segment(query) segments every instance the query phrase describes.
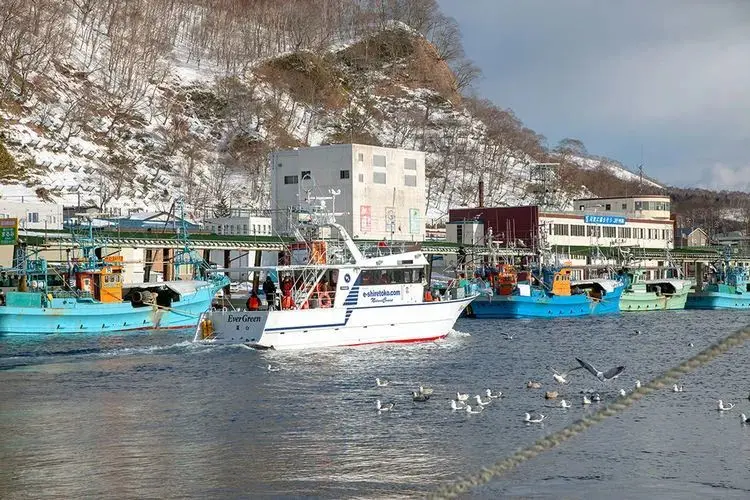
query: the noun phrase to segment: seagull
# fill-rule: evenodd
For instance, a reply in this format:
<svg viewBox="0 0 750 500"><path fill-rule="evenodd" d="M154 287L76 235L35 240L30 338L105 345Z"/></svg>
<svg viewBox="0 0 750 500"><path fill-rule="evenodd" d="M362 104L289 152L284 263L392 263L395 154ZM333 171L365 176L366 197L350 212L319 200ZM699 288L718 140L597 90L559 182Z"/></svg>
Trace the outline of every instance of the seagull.
<svg viewBox="0 0 750 500"><path fill-rule="evenodd" d="M471 406L469 405L468 404L465 408L465 411L470 414L477 414L482 412L483 411L483 407L479 407L478 410L473 410Z"/></svg>
<svg viewBox="0 0 750 500"><path fill-rule="evenodd" d="M381 380L380 378L376 378L376 383L378 387L383 387L388 386L390 382L389 381L385 379Z"/></svg>
<svg viewBox="0 0 750 500"><path fill-rule="evenodd" d="M481 397L480 395L476 395L475 398L475 400L479 406L480 407L486 406L486 405L490 404L491 400L483 401L482 402Z"/></svg>
<svg viewBox="0 0 750 500"><path fill-rule="evenodd" d="M569 408L572 406L571 403L570 403L564 399L562 400L561 401L561 407L565 409Z"/></svg>
<svg viewBox="0 0 750 500"><path fill-rule="evenodd" d="M547 368L553 372L553 377L555 381L556 381L560 384L567 384L569 383L568 379L567 381L568 373L563 373L559 372L551 366L547 366ZM576 369L580 369L580 367L578 368L574 368Z"/></svg>
<svg viewBox="0 0 750 500"><path fill-rule="evenodd" d="M683 386L679 386L676 384L674 384L673 387L673 392L683 392Z"/></svg>
<svg viewBox="0 0 750 500"><path fill-rule="evenodd" d="M420 385L419 388L419 394L424 395L432 395L433 393L434 392L432 388L426 388Z"/></svg>
<svg viewBox="0 0 750 500"><path fill-rule="evenodd" d="M456 395L457 395L457 399L459 402L463 402L467 401L469 397L468 393L466 394L462 394L459 392L457 392Z"/></svg>
<svg viewBox="0 0 750 500"><path fill-rule="evenodd" d="M740 415L740 416L742 424L750 424L750 419L749 417L748 419L744 413Z"/></svg>
<svg viewBox="0 0 750 500"><path fill-rule="evenodd" d="M584 395L582 401L583 405L587 405L591 404L591 399L589 399L587 395Z"/></svg>
<svg viewBox="0 0 750 500"><path fill-rule="evenodd" d="M602 382L610 380L618 377L626 367L620 366L612 368L605 372L600 371L590 364L578 358L576 358L579 364Z"/></svg>
<svg viewBox="0 0 750 500"><path fill-rule="evenodd" d="M376 409L378 412L391 411L395 405L395 403L391 402L387 403L384 405L382 405L381 401L377 399L376 404Z"/></svg>
<svg viewBox="0 0 750 500"><path fill-rule="evenodd" d="M541 383L529 380L526 385L527 388L532 389L537 389L541 388Z"/></svg>
<svg viewBox="0 0 750 500"><path fill-rule="evenodd" d="M624 391L626 390L621 388L619 392L620 396L622 396L623 397L627 395L626 391Z"/></svg>
<svg viewBox="0 0 750 500"><path fill-rule="evenodd" d="M635 383L635 387L636 389L640 389L642 385L641 384L640 380L636 380Z"/></svg>
<svg viewBox="0 0 750 500"><path fill-rule="evenodd" d="M639 330L635 330L633 334L634 335L636 336L641 334L641 331Z"/></svg>
<svg viewBox="0 0 750 500"><path fill-rule="evenodd" d="M513 336L507 333L503 332L504 338L507 340L512 340L513 338Z"/></svg>
<svg viewBox="0 0 750 500"><path fill-rule="evenodd" d="M498 391L498 392L493 394L490 388L486 389L486 396L491 399L496 399L502 397L503 394L502 391Z"/></svg>
<svg viewBox="0 0 750 500"><path fill-rule="evenodd" d="M689 342L688 346L690 347L694 347L694 344L691 342Z"/></svg>
<svg viewBox="0 0 750 500"><path fill-rule="evenodd" d="M461 402L456 403L458 402L455 400L451 400L451 408L453 411L465 409L465 403Z"/></svg>
<svg viewBox="0 0 750 500"><path fill-rule="evenodd" d="M593 395L592 401L596 402L600 402L601 400L601 398L599 394L597 393Z"/></svg>
<svg viewBox="0 0 750 500"><path fill-rule="evenodd" d="M733 409L735 405L732 403L727 403L728 406L725 406L722 400L718 400L718 405L717 410L720 411L727 411Z"/></svg>
<svg viewBox="0 0 750 500"><path fill-rule="evenodd" d="M529 413L525 413L524 421L528 424L533 423L541 423L546 417L542 414L541 414L537 417L533 419L532 419L530 414Z"/></svg>
<svg viewBox="0 0 750 500"><path fill-rule="evenodd" d="M419 393L415 391L413 392L412 393L413 401L418 402L424 402L428 401L430 398L429 394Z"/></svg>
<svg viewBox="0 0 750 500"><path fill-rule="evenodd" d="M275 367L270 364L267 365L267 370L270 372L276 372L280 371L280 369L279 367Z"/></svg>

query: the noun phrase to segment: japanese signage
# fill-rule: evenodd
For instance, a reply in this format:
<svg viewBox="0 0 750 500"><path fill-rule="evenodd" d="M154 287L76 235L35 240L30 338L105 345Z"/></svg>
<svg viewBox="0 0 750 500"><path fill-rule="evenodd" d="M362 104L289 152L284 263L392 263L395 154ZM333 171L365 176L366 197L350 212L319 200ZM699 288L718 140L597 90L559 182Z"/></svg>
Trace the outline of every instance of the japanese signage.
<svg viewBox="0 0 750 500"><path fill-rule="evenodd" d="M385 231L392 233L396 231L396 209L393 207L385 207Z"/></svg>
<svg viewBox="0 0 750 500"><path fill-rule="evenodd" d="M0 245L15 245L17 241L18 233L18 218L10 218L8 219L0 219Z"/></svg>
<svg viewBox="0 0 750 500"><path fill-rule="evenodd" d="M584 222L587 224L593 224L616 225L624 225L626 222L626 218L619 216L592 215L591 215L584 215Z"/></svg>
<svg viewBox="0 0 750 500"><path fill-rule="evenodd" d="M367 205L360 205L360 231L364 234L371 232L371 206Z"/></svg>
<svg viewBox="0 0 750 500"><path fill-rule="evenodd" d="M409 234L420 234L420 214L419 209L415 209L411 208L413 209L409 209Z"/></svg>

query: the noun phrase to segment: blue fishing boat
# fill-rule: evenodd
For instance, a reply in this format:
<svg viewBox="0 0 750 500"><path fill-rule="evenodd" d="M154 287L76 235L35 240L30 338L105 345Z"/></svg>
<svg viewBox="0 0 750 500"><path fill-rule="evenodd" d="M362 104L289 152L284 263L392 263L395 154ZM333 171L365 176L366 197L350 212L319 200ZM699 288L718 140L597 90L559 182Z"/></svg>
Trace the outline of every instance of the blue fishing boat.
<svg viewBox="0 0 750 500"><path fill-rule="evenodd" d="M597 278L586 280L571 280L571 271L567 267L556 271L550 268L543 268L541 281L529 273L517 280L518 275L508 266L504 266L491 286L480 287L481 295L472 303L467 311L467 316L480 319L487 318L554 318L587 316L619 313L619 300L626 285L621 281L607 278Z"/></svg>
<svg viewBox="0 0 750 500"><path fill-rule="evenodd" d="M25 258L22 246L16 267L0 271L0 285L7 290L0 297L0 335L107 333L149 329L183 328L196 326L201 313L208 310L217 291L230 283L225 275L205 273L206 263L195 259L194 253L185 246L175 257L173 264L177 276L181 266L190 266L192 279L124 285L122 279L122 256L112 256L102 259L96 258L93 246L83 246L85 257L71 261L69 268L63 272L57 268L48 266L48 262L41 258Z"/></svg>
<svg viewBox="0 0 750 500"><path fill-rule="evenodd" d="M697 276L697 282L694 290L688 294L686 306L687 309L750 309L750 286L747 271L742 267L735 267L730 264L730 252L726 249L723 261L712 267L712 271L707 276L707 281L703 281L702 276Z"/></svg>

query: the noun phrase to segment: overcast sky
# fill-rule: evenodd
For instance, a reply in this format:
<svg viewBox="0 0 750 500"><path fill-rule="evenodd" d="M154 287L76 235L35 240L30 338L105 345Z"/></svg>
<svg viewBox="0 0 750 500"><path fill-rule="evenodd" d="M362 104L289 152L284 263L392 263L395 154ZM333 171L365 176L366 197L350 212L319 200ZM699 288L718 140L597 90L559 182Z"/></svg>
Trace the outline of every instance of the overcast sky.
<svg viewBox="0 0 750 500"><path fill-rule="evenodd" d="M443 12L455 18L460 26L467 56L475 61L485 74L478 84L479 94L500 106L513 109L525 125L546 136L551 147L564 137L580 138L591 153L611 157L634 169L643 160L645 172L667 184L750 190L750 0L439 0Z"/></svg>

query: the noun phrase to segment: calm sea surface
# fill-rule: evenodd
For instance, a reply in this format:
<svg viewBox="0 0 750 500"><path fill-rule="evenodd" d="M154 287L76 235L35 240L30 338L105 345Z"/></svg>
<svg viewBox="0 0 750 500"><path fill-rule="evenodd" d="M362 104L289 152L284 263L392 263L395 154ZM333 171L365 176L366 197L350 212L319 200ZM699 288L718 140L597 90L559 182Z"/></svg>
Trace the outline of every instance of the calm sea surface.
<svg viewBox="0 0 750 500"><path fill-rule="evenodd" d="M645 382L749 322L750 312L685 311L555 321L461 320L446 341L406 346L376 346L297 353L258 352L239 347L210 347L190 345L190 332L91 337L0 338L0 498L151 498L352 497L366 498L419 497L507 456L597 409L581 407L579 390L594 388L611 401L619 388L631 389L636 379ZM740 425L739 413L750 413L750 348L745 344L682 379L684 393L661 391L467 495L478 498L750 498L750 426ZM604 369L623 363L627 368L619 379L604 385L582 370L573 372L570 386L558 387L544 366L574 367L576 355ZM507 394L477 415L451 411L449 399L458 391L479 394L489 387ZM566 411L544 400L544 390L559 390L575 403ZM409 393L421 384L434 389L432 400L414 404ZM526 410L548 415L543 425L526 425L521 421ZM374 410L377 399L396 402L394 412L379 414ZM737 404L735 409L723 414L715 410L717 398ZM525 389L526 381L541 380L543 389ZM375 387L375 376L391 380L389 387ZM281 368L269 373L268 363Z"/></svg>

